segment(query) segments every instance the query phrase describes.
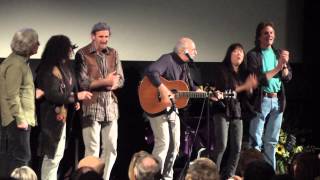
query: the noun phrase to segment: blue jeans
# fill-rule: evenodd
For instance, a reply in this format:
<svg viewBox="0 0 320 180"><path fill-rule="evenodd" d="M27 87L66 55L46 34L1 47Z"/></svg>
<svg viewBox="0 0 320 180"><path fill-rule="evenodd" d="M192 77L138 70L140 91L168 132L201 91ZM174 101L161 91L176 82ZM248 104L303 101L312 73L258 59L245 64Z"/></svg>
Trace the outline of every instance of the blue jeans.
<svg viewBox="0 0 320 180"><path fill-rule="evenodd" d="M264 97L261 104L261 113L258 112L256 116L251 120L250 125L249 131L250 137L250 143L252 147L260 151L263 150L264 154L265 160L272 165L274 169L276 168L275 147L278 142L283 116L283 112L279 112L279 102L277 97L272 98ZM267 115L269 117L267 120Z"/></svg>

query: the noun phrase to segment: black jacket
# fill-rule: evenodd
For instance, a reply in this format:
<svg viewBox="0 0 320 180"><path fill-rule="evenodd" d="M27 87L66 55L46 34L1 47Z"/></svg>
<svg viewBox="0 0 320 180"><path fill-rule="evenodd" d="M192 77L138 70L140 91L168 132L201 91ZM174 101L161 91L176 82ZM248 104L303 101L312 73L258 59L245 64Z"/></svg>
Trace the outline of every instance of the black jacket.
<svg viewBox="0 0 320 180"><path fill-rule="evenodd" d="M38 153L41 156L46 155L50 158L53 158L57 148L57 146L62 134L62 129L65 123L64 121L57 121L57 107L61 107L63 104L67 109L67 117L73 114L74 107L74 103L76 102L77 87L74 73L71 67L64 68L64 71L60 66L59 69L62 73L62 79L60 79L54 75L52 70L44 71L40 72L37 77L37 86L44 91L45 94L39 105L38 114L39 112L40 125L40 129Z"/></svg>
<svg viewBox="0 0 320 180"><path fill-rule="evenodd" d="M266 74L262 72L262 55L261 48L255 47L254 49L250 50L247 54L247 66L249 73L255 73L257 76L259 84L258 89L254 90L253 94L250 99L250 103L252 107L251 109L254 111L261 112L261 104L263 97L263 93L262 86L266 86L268 83L267 79ZM291 80L292 78L292 70L290 66L290 64L287 65L289 72L289 73L286 77L282 77L281 75L281 71L276 75L281 77L281 89L278 96L280 105L280 111L283 112L285 108L286 104L286 101L285 90L283 82L287 82ZM279 54L279 50L272 47L272 48L276 55L276 56L278 60Z"/></svg>

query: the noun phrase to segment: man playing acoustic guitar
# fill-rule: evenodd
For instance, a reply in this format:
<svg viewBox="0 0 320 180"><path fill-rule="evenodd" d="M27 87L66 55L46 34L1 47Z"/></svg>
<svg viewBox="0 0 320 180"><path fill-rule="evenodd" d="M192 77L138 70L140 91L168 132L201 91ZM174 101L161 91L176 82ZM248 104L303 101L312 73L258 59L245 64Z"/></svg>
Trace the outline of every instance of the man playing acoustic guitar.
<svg viewBox="0 0 320 180"><path fill-rule="evenodd" d="M179 80L185 82L191 91L202 91L195 86L191 77L188 62L192 62L192 60L197 54L196 46L192 39L185 37L181 37L175 46L173 52L163 55L156 61L151 64L146 70L146 75L151 83L150 85L156 87L159 93L159 101L167 107L167 110L154 114L147 113L154 136L155 142L152 154L158 158L161 162L161 169L164 179L173 179L173 168L174 162L179 150L180 140L180 120L175 105L174 107L175 97L174 93L161 81L161 77L162 77L170 81Z"/></svg>

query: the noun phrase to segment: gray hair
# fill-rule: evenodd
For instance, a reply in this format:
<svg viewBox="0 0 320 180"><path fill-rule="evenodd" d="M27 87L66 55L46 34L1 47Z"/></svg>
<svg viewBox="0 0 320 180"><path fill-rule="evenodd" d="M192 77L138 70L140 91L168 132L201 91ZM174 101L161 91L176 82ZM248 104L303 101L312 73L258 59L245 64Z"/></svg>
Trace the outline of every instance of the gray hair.
<svg viewBox="0 0 320 180"><path fill-rule="evenodd" d="M174 52L178 54L179 52L179 51L187 49L190 43L194 43L193 40L187 37L181 37L176 44L174 48Z"/></svg>
<svg viewBox="0 0 320 180"><path fill-rule="evenodd" d="M27 166L23 166L18 168L17 168L12 172L10 176L15 179L22 180L37 180L37 176L35 172L29 167Z"/></svg>
<svg viewBox="0 0 320 180"><path fill-rule="evenodd" d="M160 163L158 159L152 155L148 153L137 159L135 167L137 171L136 172L137 174L135 175L136 179L137 180L160 180L161 178L161 170Z"/></svg>
<svg viewBox="0 0 320 180"><path fill-rule="evenodd" d="M178 54L181 49L183 49L183 50L187 48L185 41L184 41L180 39L176 44L173 51Z"/></svg>
<svg viewBox="0 0 320 180"><path fill-rule="evenodd" d="M99 22L97 23L92 27L91 34L93 34L93 36L96 32L100 31L105 30L109 31L110 36L111 34L111 27L106 23L103 22Z"/></svg>
<svg viewBox="0 0 320 180"><path fill-rule="evenodd" d="M38 33L34 30L30 28L26 28L20 30L15 33L11 42L11 48L13 52L19 55L25 56L29 56L31 54L34 47L38 43Z"/></svg>

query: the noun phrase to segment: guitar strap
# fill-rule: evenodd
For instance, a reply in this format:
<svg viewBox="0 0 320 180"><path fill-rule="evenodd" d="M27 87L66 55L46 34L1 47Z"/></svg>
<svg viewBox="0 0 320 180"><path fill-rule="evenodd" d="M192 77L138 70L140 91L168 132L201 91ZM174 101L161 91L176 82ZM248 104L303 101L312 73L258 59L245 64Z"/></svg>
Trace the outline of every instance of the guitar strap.
<svg viewBox="0 0 320 180"><path fill-rule="evenodd" d="M190 85L191 77L189 67L187 63L184 63L181 68L182 68L182 71L180 79L186 82L189 88L190 88L191 83Z"/></svg>
<svg viewBox="0 0 320 180"><path fill-rule="evenodd" d="M189 88L190 90L191 86L192 81L191 83L192 80L189 66L188 65L187 63L186 65L186 69L187 69L185 73L186 73L187 79L186 80Z"/></svg>

